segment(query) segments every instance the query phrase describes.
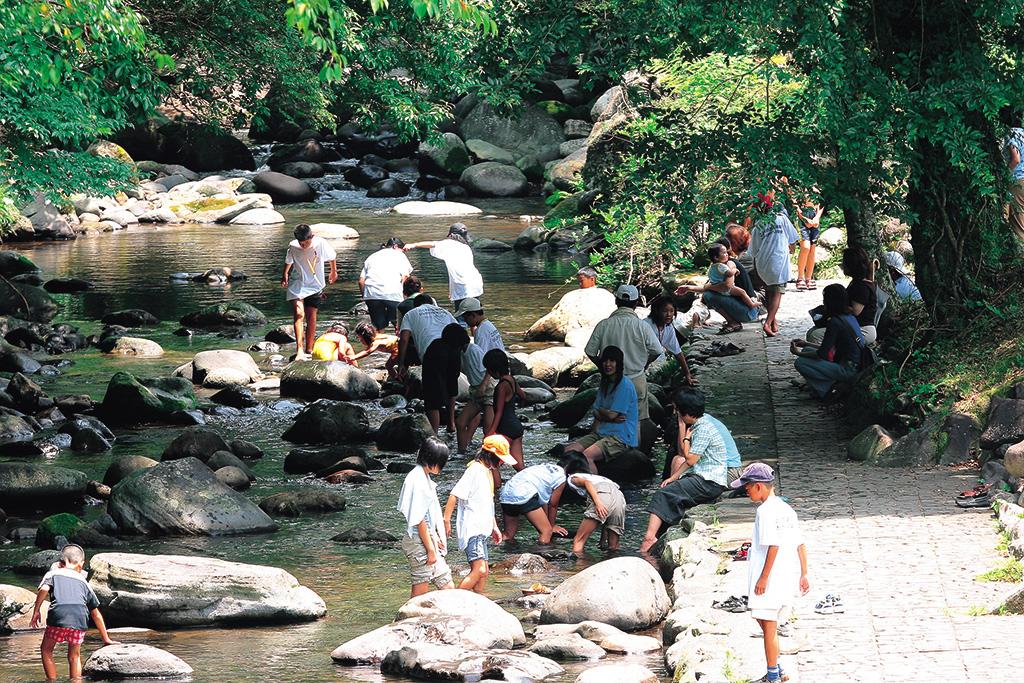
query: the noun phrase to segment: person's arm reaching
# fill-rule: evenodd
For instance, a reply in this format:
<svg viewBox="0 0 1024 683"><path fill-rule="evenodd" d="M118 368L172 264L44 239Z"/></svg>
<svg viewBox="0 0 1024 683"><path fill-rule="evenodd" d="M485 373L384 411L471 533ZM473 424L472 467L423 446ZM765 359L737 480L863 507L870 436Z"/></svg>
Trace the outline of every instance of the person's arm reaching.
<svg viewBox="0 0 1024 683"><path fill-rule="evenodd" d="M49 591L48 587L43 586L38 589L34 606L30 622L30 628L35 629L40 627L41 615L41 608Z"/></svg>
<svg viewBox="0 0 1024 683"><path fill-rule="evenodd" d="M436 243L432 241L423 241L404 245L403 251L408 251L412 249L421 248L425 248L429 249L434 247Z"/></svg>
<svg viewBox="0 0 1024 683"><path fill-rule="evenodd" d="M281 288L287 288L288 286L289 275L293 264L289 262L286 262L284 268L281 283Z"/></svg>
<svg viewBox="0 0 1024 683"><path fill-rule="evenodd" d="M451 518L456 506L458 500L455 495L450 495L447 501L444 511L444 521L445 533L447 537L450 537L452 532L451 522Z"/></svg>
<svg viewBox="0 0 1024 683"><path fill-rule="evenodd" d="M105 622L98 608L94 608L90 611L90 615L105 645L114 645L119 643L115 641L110 638L106 628Z"/></svg>
<svg viewBox="0 0 1024 683"><path fill-rule="evenodd" d="M337 280L338 277L337 264L336 260L331 260L327 263L329 263L330 270L328 278L328 284L334 284Z"/></svg>
<svg viewBox="0 0 1024 683"><path fill-rule="evenodd" d="M407 369L406 360L407 352L411 336L411 330L400 330L399 347L397 375L401 378L405 373Z"/></svg>
<svg viewBox="0 0 1024 683"><path fill-rule="evenodd" d="M567 536L568 532L565 528L556 524L556 520L557 512L561 497L566 486L564 482L561 485L555 488L546 509L549 523L551 524L553 533L560 536Z"/></svg>

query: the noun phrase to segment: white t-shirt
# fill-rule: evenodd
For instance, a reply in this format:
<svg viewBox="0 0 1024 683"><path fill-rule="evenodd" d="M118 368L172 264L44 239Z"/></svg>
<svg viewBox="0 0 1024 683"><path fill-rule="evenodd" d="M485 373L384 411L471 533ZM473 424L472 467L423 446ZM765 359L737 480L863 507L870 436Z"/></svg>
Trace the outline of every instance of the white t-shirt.
<svg viewBox="0 0 1024 683"><path fill-rule="evenodd" d="M790 219L780 212L774 219L764 218L755 226L751 234L750 252L753 257L755 269L759 277L768 285L778 285L787 283L790 276L790 257L789 246L800 239Z"/></svg>
<svg viewBox="0 0 1024 683"><path fill-rule="evenodd" d="M471 386L477 386L483 381L486 374L486 370L483 365L483 360L484 352L478 344L474 343L470 343L462 353L462 370L466 375L468 381Z"/></svg>
<svg viewBox="0 0 1024 683"><path fill-rule="evenodd" d="M554 490L566 482L565 470L553 463L546 463L525 468L513 476L501 489L499 499L503 503L518 505L525 503L536 494L539 498L540 503L545 506L549 501Z"/></svg>
<svg viewBox="0 0 1024 683"><path fill-rule="evenodd" d="M325 263L336 260L336 252L330 244L319 236L313 236L309 249L303 249L297 240L292 240L289 244L286 252L285 263L293 266L290 274L286 300L303 299L322 291L326 288Z"/></svg>
<svg viewBox="0 0 1024 683"><path fill-rule="evenodd" d="M484 353L494 349L506 350L500 333L495 326L490 320L485 319L477 328L474 335L474 343L480 346Z"/></svg>
<svg viewBox="0 0 1024 683"><path fill-rule="evenodd" d="M442 514L436 491L436 485L422 466L418 465L407 474L400 492L397 508L406 517L407 527L406 533L411 537L419 536L417 528L420 522L426 521L429 529L435 533L440 539L445 537Z"/></svg>
<svg viewBox="0 0 1024 683"><path fill-rule="evenodd" d="M457 514L457 536L459 549L465 549L470 539L481 535L490 536L494 526L495 514L493 477L490 470L477 460L473 460L450 493L458 499Z"/></svg>
<svg viewBox="0 0 1024 683"><path fill-rule="evenodd" d="M802 543L796 512L778 496L772 495L759 506L756 513L752 539L748 557L749 570L748 603L750 609L776 609L792 605L799 590L800 566L798 548ZM767 589L763 595L756 595L755 586L762 572L770 545L780 547L769 578Z"/></svg>
<svg viewBox="0 0 1024 683"><path fill-rule="evenodd" d="M659 332L657 325L652 318L646 316L643 320L652 330L664 349L674 357L682 351L676 333L674 326L670 324L665 326L663 330ZM664 357L664 352L661 357Z"/></svg>
<svg viewBox="0 0 1024 683"><path fill-rule="evenodd" d="M368 257L365 262L360 277L364 279L364 286L363 299L391 301L397 303L403 301L403 278L411 274L413 269L407 257L402 251L393 248L379 249Z"/></svg>
<svg viewBox="0 0 1024 683"><path fill-rule="evenodd" d="M431 343L440 337L445 326L457 322L450 312L435 305L425 304L413 309L403 316L400 331L411 331L412 339L421 358Z"/></svg>
<svg viewBox="0 0 1024 683"><path fill-rule="evenodd" d="M452 239L445 239L436 243L430 250L431 255L445 262L448 271L449 279L450 300L457 301L471 297L480 297L483 293L482 277L475 267L472 249L467 245Z"/></svg>

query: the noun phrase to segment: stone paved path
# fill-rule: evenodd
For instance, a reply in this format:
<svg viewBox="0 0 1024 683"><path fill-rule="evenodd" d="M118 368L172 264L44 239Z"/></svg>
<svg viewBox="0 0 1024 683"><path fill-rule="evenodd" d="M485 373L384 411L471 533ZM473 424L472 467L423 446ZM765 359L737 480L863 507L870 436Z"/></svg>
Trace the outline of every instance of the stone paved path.
<svg viewBox="0 0 1024 683"><path fill-rule="evenodd" d="M969 616L976 609L993 606L1014 589L1012 585L975 581L975 577L1000 563L997 532L988 512L960 511L951 504L954 493L974 485L975 476L943 469L918 470L868 467L845 459L845 443L851 435L842 415L831 414L789 382L796 377L788 340L802 336L810 322L806 312L820 302L820 292L797 293L792 287L783 300L780 337L766 340L755 326L728 338L747 349L744 354L710 363L701 376L711 395L710 410L734 429L745 461L760 459L774 464L780 473L781 490L798 512L810 558L812 593L798 605L798 628L810 647L783 662L794 681L885 683L1015 681L1020 671L1014 656L1024 632L1024 617ZM753 512L748 500L722 502L716 514L722 525L721 540L735 544L750 537ZM813 604L827 593L840 593L847 607L845 615L815 615ZM757 678L764 672L758 648L742 647L743 671ZM731 571L727 580L732 591L744 594L745 571Z"/></svg>

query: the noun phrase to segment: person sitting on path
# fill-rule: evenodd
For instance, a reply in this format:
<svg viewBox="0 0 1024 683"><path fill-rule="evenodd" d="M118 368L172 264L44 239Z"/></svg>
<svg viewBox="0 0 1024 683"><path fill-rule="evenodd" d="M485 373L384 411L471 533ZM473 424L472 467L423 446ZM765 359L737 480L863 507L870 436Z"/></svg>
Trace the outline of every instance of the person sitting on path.
<svg viewBox="0 0 1024 683"><path fill-rule="evenodd" d="M484 351L476 343L469 343L462 354L462 371L466 376L470 386L469 399L456 419L458 453L465 454L478 427L482 424L486 426L490 425L493 419L493 392L497 382L489 374L484 366Z"/></svg>
<svg viewBox="0 0 1024 683"><path fill-rule="evenodd" d="M862 368L866 343L857 320L849 311L846 291L840 284L829 284L823 291L823 302L828 322L823 331L821 343L817 344L797 339L791 341L790 351L796 356L795 369L807 380L807 385L813 395L820 399L826 398L837 382L851 382Z"/></svg>
<svg viewBox="0 0 1024 683"><path fill-rule="evenodd" d="M729 334L742 330L742 323L756 320L761 304L752 297L745 287L738 285L741 269L735 261L731 260L726 239L709 245L708 254L711 263L707 275L708 281L704 286L682 285L676 289L675 294L679 296L691 292L702 293L705 305L719 313L726 321L719 334ZM748 288L750 285L749 276L742 270Z"/></svg>
<svg viewBox="0 0 1024 683"><path fill-rule="evenodd" d="M449 312L437 306L429 295L421 294L416 299L416 307L403 317L399 339L398 377L404 380L408 367L407 360L410 341L415 345L422 362L422 395L425 403L427 416L436 435L440 425L440 409L447 407L449 428L452 433L456 432L454 421L454 405L458 390L461 347L455 352L443 337L447 332L450 337L455 333L447 331L453 325L461 331L468 344L468 336Z"/></svg>
<svg viewBox="0 0 1024 683"><path fill-rule="evenodd" d="M922 296L916 285L906 272L906 263L904 257L899 253L895 251L888 251L884 255L890 277L893 283L897 297L905 301L922 301Z"/></svg>
<svg viewBox="0 0 1024 683"><path fill-rule="evenodd" d="M485 430L485 437L497 434L504 436L510 444L510 452L516 463L513 467L520 472L524 467L523 441L524 428L516 412L518 402L527 400L525 394L510 371L508 356L502 349L492 349L483 356L483 363L488 375L497 380L493 395L493 415L489 424Z"/></svg>
<svg viewBox="0 0 1024 683"><path fill-rule="evenodd" d="M624 497L619 486L612 480L602 476L590 473L588 462L576 456L565 464L566 484L588 502L573 542L573 553L578 556L582 556L588 539L595 530L601 528L599 547L613 552L619 549L621 536L624 534L626 505Z"/></svg>
<svg viewBox="0 0 1024 683"><path fill-rule="evenodd" d="M296 360L309 360L316 335L317 310L326 297L325 291L327 284L334 284L337 279L336 252L326 240L313 234L311 227L306 224L300 224L292 231L295 239L289 243L286 254L281 287L287 290L286 298L293 306L293 320L296 342ZM329 263L329 275L325 276L325 268Z"/></svg>
<svg viewBox="0 0 1024 683"><path fill-rule="evenodd" d="M647 509L649 513L648 526L639 548L642 553L647 553L664 531L681 520L690 508L717 500L727 488L727 464L725 443L717 427L710 421L705 419L705 397L698 389L683 388L673 398L678 427L677 450L681 458L681 466L673 471L654 494Z"/></svg>
<svg viewBox="0 0 1024 683"><path fill-rule="evenodd" d="M525 468L518 472L500 489L499 500L502 506L504 525L503 542L513 542L519 526L519 518L524 515L539 532L539 544L550 544L553 534L565 537L568 533L565 528L555 524L559 501L566 485L566 471L562 466L552 463L545 463Z"/></svg>
<svg viewBox="0 0 1024 683"><path fill-rule="evenodd" d="M864 341L869 346L875 343L877 336L875 321L878 305L877 285L873 280L873 270L870 258L862 247L847 247L843 252L841 264L843 272L852 279L846 290L846 295L849 307L857 321ZM825 335L827 320L822 318L806 335L807 342L820 346Z"/></svg>
<svg viewBox="0 0 1024 683"><path fill-rule="evenodd" d="M640 320L635 311L639 301L639 290L633 285L621 285L615 292L616 310L607 318L597 323L585 347L585 354L599 367L603 350L611 345L619 348L623 355L623 373L631 380L637 394L639 421L649 418L647 383L645 372L647 366L662 354L663 348L652 327Z"/></svg>
<svg viewBox="0 0 1024 683"><path fill-rule="evenodd" d="M403 285L414 270L403 250L405 243L397 237L392 237L380 245L379 250L370 255L365 261L358 282L361 294L366 304L372 324L379 330L384 330L391 326L396 326L398 305L403 301Z"/></svg>
<svg viewBox="0 0 1024 683"><path fill-rule="evenodd" d="M727 476L726 481L731 483L739 477L742 470L742 459L737 444L728 427L715 417L705 411L702 420L712 424L719 432L725 445L726 453ZM667 446L665 463L662 475L663 480L669 480L675 472L681 472L686 468L685 459L679 454L678 445L678 420L672 418L672 424L665 426L664 438ZM671 411L675 411L674 406Z"/></svg>
<svg viewBox="0 0 1024 683"><path fill-rule="evenodd" d="M462 300L470 297L479 299L483 293L483 285L482 278L474 263L474 258L467 227L462 223L455 223L450 226L447 238L437 242L424 241L406 245L405 251L417 248L428 248L432 256L445 262L449 278L449 293L452 304L457 309Z"/></svg>
<svg viewBox="0 0 1024 683"><path fill-rule="evenodd" d="M763 327L766 337L776 337L779 331L777 316L790 274L790 256L799 237L793 225L780 204L775 201L773 191L766 194L759 194L756 209L759 216L752 231L750 248L754 261L756 272L765 285L766 293L765 305L768 313Z"/></svg>
<svg viewBox="0 0 1024 683"><path fill-rule="evenodd" d="M638 401L633 382L623 375L623 352L618 347L608 346L602 352L597 364L601 377L592 410L594 414L593 432L565 445L565 452L579 452L587 459L591 473L598 473L597 462L611 460L628 450L637 447L639 440Z"/></svg>
<svg viewBox="0 0 1024 683"><path fill-rule="evenodd" d="M406 519L406 531L401 541L401 547L409 562L411 575L411 596L415 597L428 592L431 582L438 589L454 589L452 573L445 559L447 551L444 521L436 490L436 485L430 476L439 474L448 461L449 448L435 437L428 437L420 447L417 457L417 466L407 474L400 491L397 508Z"/></svg>
<svg viewBox="0 0 1024 683"><path fill-rule="evenodd" d="M478 299L470 297L462 300L457 307L455 315L456 319L464 321L472 332L474 343L480 346L485 353L493 349L506 350L500 333L492 322L486 318L481 304Z"/></svg>
<svg viewBox="0 0 1024 683"><path fill-rule="evenodd" d="M652 328L665 352L672 355L678 362L682 371L685 383L692 386L698 384L688 365L686 356L681 347L674 323L676 312L675 304L670 297L658 297L651 304L649 316L642 321ZM665 356L663 352L659 359Z"/></svg>
<svg viewBox="0 0 1024 683"><path fill-rule="evenodd" d="M396 330L401 324L403 316L415 307L415 299L419 294L424 293L424 289L421 280L413 274L404 281L402 288L404 299L398 304L396 314Z"/></svg>
<svg viewBox="0 0 1024 683"><path fill-rule="evenodd" d="M396 379L399 353L399 337L379 330L370 323L362 322L355 328L355 334L366 349L351 356L350 360L355 362L377 352L385 353L389 356L385 366L387 373L388 379Z"/></svg>
<svg viewBox="0 0 1024 683"><path fill-rule="evenodd" d="M348 339L348 331L346 326L338 320L330 323L327 331L315 340L311 355L313 360L320 361L329 361L340 360L354 364L354 358L355 352Z"/></svg>
<svg viewBox="0 0 1024 683"><path fill-rule="evenodd" d="M597 271L592 267L586 266L578 269L576 276L580 289L589 289L597 286L597 280L598 276Z"/></svg>

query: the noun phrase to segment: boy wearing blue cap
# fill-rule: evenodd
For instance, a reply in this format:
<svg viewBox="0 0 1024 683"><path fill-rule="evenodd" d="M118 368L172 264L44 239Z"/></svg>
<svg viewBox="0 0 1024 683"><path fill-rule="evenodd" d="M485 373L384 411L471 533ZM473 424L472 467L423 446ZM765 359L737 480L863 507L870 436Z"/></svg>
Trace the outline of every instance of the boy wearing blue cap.
<svg viewBox="0 0 1024 683"><path fill-rule="evenodd" d="M740 477L729 485L736 490L743 486L752 502L758 504L749 554L749 581L748 608L763 631L767 673L756 683L773 683L789 680L777 663L780 649L777 630L780 620L787 617L797 593L806 594L810 588L807 573L806 549L802 541L796 514L791 507L774 493L775 476L772 468L763 463L753 463L744 469Z"/></svg>

